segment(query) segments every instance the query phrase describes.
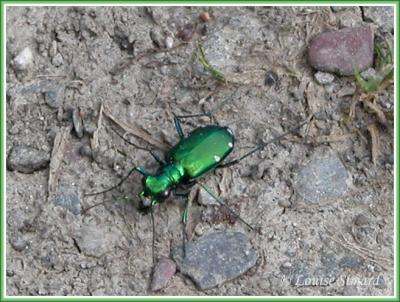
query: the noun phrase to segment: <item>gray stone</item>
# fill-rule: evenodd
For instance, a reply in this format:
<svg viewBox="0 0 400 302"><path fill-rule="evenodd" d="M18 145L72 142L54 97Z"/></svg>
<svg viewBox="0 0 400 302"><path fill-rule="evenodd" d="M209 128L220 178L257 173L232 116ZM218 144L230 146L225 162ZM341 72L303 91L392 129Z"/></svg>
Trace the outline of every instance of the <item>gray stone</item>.
<svg viewBox="0 0 400 302"><path fill-rule="evenodd" d="M376 72L374 68L369 68L367 69L360 74L361 76L364 80L368 80L375 77L376 76Z"/></svg>
<svg viewBox="0 0 400 302"><path fill-rule="evenodd" d="M68 210L74 214L74 215L78 215L81 213L80 194L77 188L67 185L60 185L60 186L57 191L55 198L55 204L64 208Z"/></svg>
<svg viewBox="0 0 400 302"><path fill-rule="evenodd" d="M336 13L336 17L339 28L355 27L360 26L363 24L362 14L360 8L356 6Z"/></svg>
<svg viewBox="0 0 400 302"><path fill-rule="evenodd" d="M388 32L392 31L394 27L394 10L392 6L371 6L369 7L363 7L364 17L365 21L370 22L372 22L380 27L383 31Z"/></svg>
<svg viewBox="0 0 400 302"><path fill-rule="evenodd" d="M47 105L55 109L59 108L62 104L64 100L65 90L65 86L61 85L57 85L59 86L54 86L50 89L44 91L45 100Z"/></svg>
<svg viewBox="0 0 400 302"><path fill-rule="evenodd" d="M150 31L150 35L149 33L151 39L155 45L156 47L161 48L161 49L166 48L165 41L166 43L166 40L164 36L160 30L156 28L154 28Z"/></svg>
<svg viewBox="0 0 400 302"><path fill-rule="evenodd" d="M30 48L31 47L26 47L14 58L13 62L15 69L21 71L25 70L32 66L33 62L33 54Z"/></svg>
<svg viewBox="0 0 400 302"><path fill-rule="evenodd" d="M376 288L383 289L387 288L387 286L385 280L383 276L380 275L374 279L373 282L373 283Z"/></svg>
<svg viewBox="0 0 400 302"><path fill-rule="evenodd" d="M83 122L81 117L80 112L78 108L74 108L72 112L72 119L75 132L78 138L82 138L83 136Z"/></svg>
<svg viewBox="0 0 400 302"><path fill-rule="evenodd" d="M112 246L112 242L110 242L104 233L106 231L96 226L84 226L79 233L75 235L74 239L81 252L87 256L98 257L98 258L107 253Z"/></svg>
<svg viewBox="0 0 400 302"><path fill-rule="evenodd" d="M93 153L91 147L87 144L82 145L79 149L79 151L80 155L85 156L92 159L93 157Z"/></svg>
<svg viewBox="0 0 400 302"><path fill-rule="evenodd" d="M174 41L172 37L171 36L167 36L165 39L165 46L167 49L171 49L173 47Z"/></svg>
<svg viewBox="0 0 400 302"><path fill-rule="evenodd" d="M24 240L20 238L11 238L10 241L10 243L14 250L18 251L22 251L25 250L28 245L28 243Z"/></svg>
<svg viewBox="0 0 400 302"><path fill-rule="evenodd" d="M329 73L319 71L315 73L314 76L317 82L322 85L328 84L333 82L335 76Z"/></svg>
<svg viewBox="0 0 400 302"><path fill-rule="evenodd" d="M240 276L256 264L257 256L255 249L252 247L249 240L245 234L237 232L216 232L205 236L194 242L189 242L186 247L186 257L182 258L182 246L176 247L172 250L173 258L177 264L179 270L190 277L195 283L198 288L202 290L208 289L216 286Z"/></svg>
<svg viewBox="0 0 400 302"><path fill-rule="evenodd" d="M347 28L336 31L322 33L318 35L311 41L308 53L308 58L310 65L317 70L337 73L340 75L353 75L353 67L357 67L361 71L371 67L373 62L374 36L372 29L368 26L363 26L365 27Z"/></svg>
<svg viewBox="0 0 400 302"><path fill-rule="evenodd" d="M354 224L357 226L363 226L367 225L369 221L367 217L366 216L362 214L358 214L354 219Z"/></svg>
<svg viewBox="0 0 400 302"><path fill-rule="evenodd" d="M264 82L265 85L270 87L274 85L274 84L278 82L279 78L279 77L275 71L270 70L266 73L265 77Z"/></svg>
<svg viewBox="0 0 400 302"><path fill-rule="evenodd" d="M12 148L7 160L7 169L11 170L15 170L19 172L26 173L32 173L35 171L43 169L47 167L50 161L50 157L49 153L42 150L39 150L32 147L26 146L17 146Z"/></svg>
<svg viewBox="0 0 400 302"><path fill-rule="evenodd" d="M340 268L345 268L354 269L358 267L362 264L362 260L359 257L355 256L345 256L340 259L338 264Z"/></svg>
<svg viewBox="0 0 400 302"><path fill-rule="evenodd" d="M61 54L59 53L57 53L52 60L52 64L57 67L61 66L63 63L63 58Z"/></svg>
<svg viewBox="0 0 400 302"><path fill-rule="evenodd" d="M291 203L290 200L284 199L282 199L278 201L278 205L283 208L289 208L291 207Z"/></svg>
<svg viewBox="0 0 400 302"><path fill-rule="evenodd" d="M312 202L318 202L336 199L342 197L347 192L349 184L349 174L341 161L334 153L322 154L317 152L313 156L310 162L300 170L296 179L295 186L297 193L307 201Z"/></svg>
<svg viewBox="0 0 400 302"><path fill-rule="evenodd" d="M168 282L176 272L176 264L169 258L165 257L161 257L154 267L154 271L151 284L151 287L150 287L152 291L156 291L166 287L166 286Z"/></svg>

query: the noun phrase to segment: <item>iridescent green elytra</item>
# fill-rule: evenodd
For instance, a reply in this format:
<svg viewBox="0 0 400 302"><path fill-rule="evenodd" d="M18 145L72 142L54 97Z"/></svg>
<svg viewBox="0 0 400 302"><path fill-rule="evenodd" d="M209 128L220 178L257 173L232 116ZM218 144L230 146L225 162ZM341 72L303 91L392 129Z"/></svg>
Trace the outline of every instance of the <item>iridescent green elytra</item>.
<svg viewBox="0 0 400 302"><path fill-rule="evenodd" d="M156 175L149 175L139 168L138 171L145 175L143 180L144 190L140 195L144 205L155 204L163 201L169 194L170 190L183 183L189 182L201 176L207 172L214 169L221 164L224 159L230 154L234 146L234 137L232 131L228 128L214 125L202 127L197 128L186 137L181 136L180 142L170 149L165 156L165 162Z"/></svg>

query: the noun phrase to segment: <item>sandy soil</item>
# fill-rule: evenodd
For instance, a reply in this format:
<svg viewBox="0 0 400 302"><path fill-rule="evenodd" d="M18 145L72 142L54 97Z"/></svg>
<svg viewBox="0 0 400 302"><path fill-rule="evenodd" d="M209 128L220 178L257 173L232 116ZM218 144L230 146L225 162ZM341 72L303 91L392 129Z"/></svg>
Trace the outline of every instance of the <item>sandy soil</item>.
<svg viewBox="0 0 400 302"><path fill-rule="evenodd" d="M322 86L317 83L305 55L310 38L321 32L359 24L369 24L374 27L376 39L391 39L390 24L377 24L383 20L366 18L366 8L294 7L31 7L8 7L7 12L7 126L7 158L17 148L33 147L50 160L50 165L30 173L7 170L7 247L7 295L382 295L393 295L393 119L388 118L389 125L376 127L379 138L379 155L374 165L371 156L371 136L366 126L378 120L376 115L358 103L354 120L347 119L355 91L349 95L337 93L355 86L353 77L336 77L332 83ZM139 213L137 193L141 190L141 176L135 174L119 188L106 194L83 198L84 193L102 190L116 183L136 164L154 172L158 165L147 152L127 144L110 129L123 130L108 119L107 114L137 134L125 136L136 145L162 149L179 141L173 123L173 114L189 114L213 110L213 122L206 118L186 120L185 131L217 121L232 128L237 138L233 157L303 121L313 111L323 112L308 128L280 143L271 145L238 165L208 175L202 179L244 218L260 228L260 232L249 232L244 225L219 212L219 208L208 204L205 192L194 194L189 216L189 235L193 240L214 230L232 229L246 233L260 256L255 267L240 277L211 290L199 291L187 277L177 272L165 289L155 293L147 291L152 271L152 237L150 216ZM293 186L299 171L313 156L327 150L337 155L349 172L351 184L346 194L333 200L310 202L301 199ZM180 200L170 200L156 208L156 254L169 256L171 246L181 243ZM211 77L193 56L200 41L209 61L235 83L223 85ZM393 84L376 94L377 101L388 116L393 116ZM33 64L21 72L12 61L27 46L33 51ZM83 121L83 137L79 138L71 127L73 110ZM188 41L184 42L177 34L186 24L195 24L193 37L188 26L182 34ZM80 208L107 200L84 215L79 213ZM204 23L198 19L202 11L209 11L210 20ZM329 284L321 284L316 278L336 280ZM101 106L104 114L98 119Z"/></svg>

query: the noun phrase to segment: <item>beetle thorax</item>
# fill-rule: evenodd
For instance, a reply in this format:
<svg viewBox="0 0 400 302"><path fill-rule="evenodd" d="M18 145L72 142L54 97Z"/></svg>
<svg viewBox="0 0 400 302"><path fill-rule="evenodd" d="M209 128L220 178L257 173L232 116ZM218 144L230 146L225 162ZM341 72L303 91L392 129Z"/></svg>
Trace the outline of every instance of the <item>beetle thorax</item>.
<svg viewBox="0 0 400 302"><path fill-rule="evenodd" d="M149 195L157 199L158 196L163 195L163 193L169 191L170 188L180 183L184 175L183 170L179 167L172 165L165 165L158 174L154 175L147 176L144 182L145 192Z"/></svg>

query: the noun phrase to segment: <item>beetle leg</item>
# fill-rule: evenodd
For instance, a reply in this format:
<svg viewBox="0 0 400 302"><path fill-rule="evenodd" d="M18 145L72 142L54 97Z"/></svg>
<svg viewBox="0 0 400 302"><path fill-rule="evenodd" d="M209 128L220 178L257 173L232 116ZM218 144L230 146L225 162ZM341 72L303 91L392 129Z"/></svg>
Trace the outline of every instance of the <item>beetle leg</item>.
<svg viewBox="0 0 400 302"><path fill-rule="evenodd" d="M186 256L186 248L187 234L186 230L187 222L187 215L189 199L188 198L188 194L186 194L186 198L184 208L182 212L182 246L183 258L187 257Z"/></svg>
<svg viewBox="0 0 400 302"><path fill-rule="evenodd" d="M161 165L165 165L165 162L152 150L148 148L139 146L131 142L125 138L118 132L112 128L111 128L119 137L127 143L139 149L143 150L148 151L157 162Z"/></svg>
<svg viewBox="0 0 400 302"><path fill-rule="evenodd" d="M152 206L150 212L152 227L152 259L153 264L152 266L154 271L155 261L155 224L153 211L154 211Z"/></svg>
<svg viewBox="0 0 400 302"><path fill-rule="evenodd" d="M233 215L239 220L246 225L252 230L255 228L244 220L236 213L221 199L216 196L204 185L200 183L198 183L210 196L222 206L223 206Z"/></svg>
<svg viewBox="0 0 400 302"><path fill-rule="evenodd" d="M199 114L186 115L176 116L174 113L174 122L176 130L178 134L181 139L184 138L184 134L181 125L181 120L187 118L203 117L206 116L211 117L211 113L203 113Z"/></svg>
<svg viewBox="0 0 400 302"><path fill-rule="evenodd" d="M113 186L112 187L105 190L99 192L89 193L84 195L86 198L86 196L90 196L102 194L110 191L120 186L125 181L126 181L134 171L137 171L142 174L145 173L143 170L138 170L141 168L135 167L124 177L123 177L119 183ZM86 211L91 208L91 207L84 210Z"/></svg>
<svg viewBox="0 0 400 302"><path fill-rule="evenodd" d="M165 165L166 163L152 150L148 150L149 152L156 161L161 165Z"/></svg>

